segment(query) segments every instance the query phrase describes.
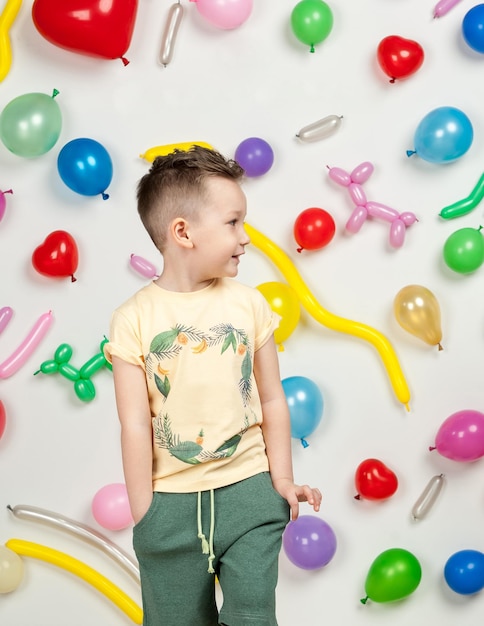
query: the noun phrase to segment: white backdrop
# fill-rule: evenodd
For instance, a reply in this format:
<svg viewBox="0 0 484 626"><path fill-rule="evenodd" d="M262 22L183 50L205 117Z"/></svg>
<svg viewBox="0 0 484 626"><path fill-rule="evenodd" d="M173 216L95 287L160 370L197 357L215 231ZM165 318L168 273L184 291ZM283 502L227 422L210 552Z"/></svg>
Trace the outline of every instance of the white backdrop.
<svg viewBox="0 0 484 626"><path fill-rule="evenodd" d="M296 480L319 486L324 494L320 517L330 524L339 540L335 556L325 568L315 571L299 570L282 552L278 593L279 624L410 624L472 625L482 617L483 596L459 597L444 583L443 568L450 555L465 548L484 550L482 533L484 497L482 461L457 463L428 450L443 420L461 409L483 410L483 268L465 276L451 272L442 260L444 240L458 228L483 224L483 206L456 221L441 220L439 209L469 194L482 172L484 145L482 57L463 43L461 20L474 3L464 0L443 18L432 20L433 0L340 0L330 3L334 16L334 30L313 54L292 35L289 16L296 2L257 0L249 20L237 30L220 31L202 19L193 3L187 2L172 61L165 69L156 62L170 0L140 0L128 65L69 52L49 44L33 26L30 1L24 2L12 29L13 65L0 87L0 108L20 94L59 90L57 101L63 114L62 136L51 151L33 160L17 157L0 144L0 189L13 189L0 228L1 306L12 306L15 316L0 337L0 361L10 355L42 312L53 310L54 321L45 339L21 370L0 383L0 397L7 411L7 428L0 442L0 543L16 537L46 545L76 557L102 573L140 603L139 587L117 565L91 546L50 527L13 518L6 505L36 505L94 527L131 553L131 529L110 532L98 526L91 513L92 496L106 484L123 481L111 374L106 369L93 376L97 394L91 403L80 403L66 378L32 374L64 341L73 347L72 365L79 366L96 353L108 327L111 310L145 282L129 265L130 254L137 253L161 268L161 260L138 220L135 207L135 184L149 166L139 155L152 145L204 140L231 157L242 139L255 136L265 139L274 150L275 163L269 173L245 182L249 210L247 221L285 249L323 308L335 314L364 323L382 332L394 347L411 392L409 413L395 396L379 354L368 342L324 328L305 312L280 357L282 376L307 376L317 383L324 397L324 416L306 448L293 441ZM25 559L25 578L16 590L0 597L0 620L8 626L125 625L133 622L102 594L73 575L41 561ZM400 250L388 246L388 223L370 220L352 237L343 230L352 208L346 191L328 180L327 165L351 170L365 160L376 168L365 188L369 198L418 215ZM453 163L441 166L406 156L419 121L431 110L444 104L462 109L474 124L475 137L469 152ZM115 167L108 200L78 195L63 185L55 164L62 145L77 137L95 138L109 151ZM396 546L413 552L422 566L422 582L414 594L399 603L361 605L368 568L380 552ZM400 328L393 314L393 298L403 286L417 283L431 289L442 308L443 352L429 346ZM80 259L76 282L41 277L31 266L31 254L51 230L68 230L78 242ZM392 33L415 40L425 49L425 61L417 74L391 85L376 62L378 41ZM393 497L381 503L355 500L354 472L360 461L378 457L396 472L400 487ZM332 213L338 231L325 249L298 254L292 231L297 214L314 205ZM283 280L277 268L252 245L241 265L239 279L254 286L266 281ZM431 476L442 473L447 477L444 491L426 519L412 521L409 511ZM337 133L317 143L303 144L294 136L302 126L332 113L345 116Z"/></svg>

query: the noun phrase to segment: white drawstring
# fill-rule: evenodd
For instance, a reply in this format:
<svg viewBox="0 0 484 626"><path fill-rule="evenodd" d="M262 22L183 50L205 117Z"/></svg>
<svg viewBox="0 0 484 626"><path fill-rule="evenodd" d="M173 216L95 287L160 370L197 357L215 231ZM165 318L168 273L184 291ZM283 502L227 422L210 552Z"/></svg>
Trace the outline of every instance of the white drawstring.
<svg viewBox="0 0 484 626"><path fill-rule="evenodd" d="M203 532L202 525L202 500L201 502L202 492L198 492L197 503L197 523L198 537L201 541L202 549L202 554L209 554L208 561L208 573L215 573L213 566L213 561L215 558L213 547L214 529L215 524L214 515L214 490L210 489L210 521L209 540L208 542Z"/></svg>

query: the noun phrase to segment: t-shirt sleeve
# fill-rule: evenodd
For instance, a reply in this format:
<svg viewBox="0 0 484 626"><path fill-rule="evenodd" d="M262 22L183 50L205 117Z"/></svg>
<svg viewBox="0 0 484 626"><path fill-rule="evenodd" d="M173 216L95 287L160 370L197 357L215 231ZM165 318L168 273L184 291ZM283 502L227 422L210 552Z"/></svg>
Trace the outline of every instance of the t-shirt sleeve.
<svg viewBox="0 0 484 626"><path fill-rule="evenodd" d="M276 312L274 312L265 298L257 289L254 289L255 306L256 314L256 333L254 350L256 351L262 347L270 338L279 325L281 318Z"/></svg>
<svg viewBox="0 0 484 626"><path fill-rule="evenodd" d="M112 363L112 357L115 356L130 363L139 365L145 370L145 364L139 330L136 324L119 311L115 311L111 318L109 342L104 345L104 353L107 360Z"/></svg>

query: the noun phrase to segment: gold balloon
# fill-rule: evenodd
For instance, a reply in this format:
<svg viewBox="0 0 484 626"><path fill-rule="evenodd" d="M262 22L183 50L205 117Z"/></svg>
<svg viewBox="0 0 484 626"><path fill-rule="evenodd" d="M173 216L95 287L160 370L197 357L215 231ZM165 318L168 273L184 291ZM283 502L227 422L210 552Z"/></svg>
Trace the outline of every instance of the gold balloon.
<svg viewBox="0 0 484 626"><path fill-rule="evenodd" d="M442 348L441 342L442 338L440 306L434 294L428 288L418 285L408 285L400 290L395 297L394 302L394 312L396 319L402 328L420 339L430 345L437 345L440 351Z"/></svg>

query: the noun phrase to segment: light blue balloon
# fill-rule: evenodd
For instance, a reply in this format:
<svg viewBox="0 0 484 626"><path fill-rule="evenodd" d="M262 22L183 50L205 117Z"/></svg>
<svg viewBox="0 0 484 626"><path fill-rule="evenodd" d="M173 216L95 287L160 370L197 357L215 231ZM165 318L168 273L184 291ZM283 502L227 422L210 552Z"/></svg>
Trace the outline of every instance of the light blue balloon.
<svg viewBox="0 0 484 626"><path fill-rule="evenodd" d="M415 153L421 158L432 163L446 163L454 161L466 153L472 144L473 138L473 127L468 117L460 110L453 107L445 106L434 109L423 118L415 131L414 142L415 147L414 151L407 151L408 157Z"/></svg>
<svg viewBox="0 0 484 626"><path fill-rule="evenodd" d="M312 434L321 421L324 405L323 398L320 389L313 381L308 378L300 376L294 376L283 379L282 384L288 406L290 411L291 429L291 435L293 438L300 439L303 446L308 447L306 437Z"/></svg>
<svg viewBox="0 0 484 626"><path fill-rule="evenodd" d="M91 196L101 194L104 200L109 197L105 191L111 182L113 173L113 167L110 155L101 143L89 138L77 138L64 145L58 156L57 166L60 177L69 188L82 195Z"/></svg>

